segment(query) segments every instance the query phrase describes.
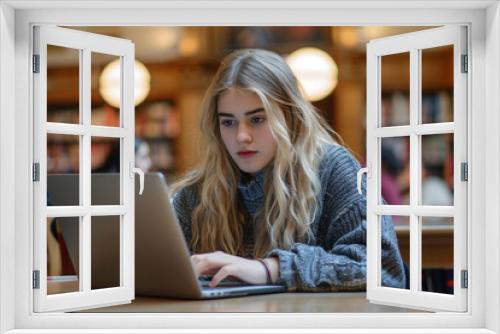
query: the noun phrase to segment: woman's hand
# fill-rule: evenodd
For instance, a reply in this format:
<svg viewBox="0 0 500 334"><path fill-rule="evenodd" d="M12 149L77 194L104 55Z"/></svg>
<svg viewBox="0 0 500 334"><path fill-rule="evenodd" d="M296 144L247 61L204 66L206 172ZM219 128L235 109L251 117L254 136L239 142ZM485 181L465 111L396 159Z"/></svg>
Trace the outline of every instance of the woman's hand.
<svg viewBox="0 0 500 334"><path fill-rule="evenodd" d="M214 274L209 284L210 287L215 287L225 278L231 276L251 284L267 284L267 274L263 264L258 261L235 256L219 251L217 252L192 255L191 260L195 273L197 277L204 274ZM279 272L278 258L263 259L266 263L271 275L271 281L274 282L277 280Z"/></svg>

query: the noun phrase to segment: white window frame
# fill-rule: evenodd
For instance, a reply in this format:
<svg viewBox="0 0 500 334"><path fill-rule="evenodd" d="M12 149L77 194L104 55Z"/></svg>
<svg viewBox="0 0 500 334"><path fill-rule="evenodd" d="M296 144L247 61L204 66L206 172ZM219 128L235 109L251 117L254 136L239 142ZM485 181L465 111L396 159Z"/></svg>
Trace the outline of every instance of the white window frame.
<svg viewBox="0 0 500 334"><path fill-rule="evenodd" d="M105 306L127 303L134 299L134 216L135 186L133 168L135 164L134 150L135 126L133 92L134 44L127 40L121 39L53 26L36 26L33 41L34 54L39 55L39 73L33 75L34 117L33 129L34 137L34 162L39 163L39 181L33 184L34 204L34 244L33 269L39 271L39 288L34 290L33 306L36 312L79 310L92 307ZM77 50L79 56L80 90L79 124L47 122L47 44ZM47 295L47 229L44 223L48 217L77 217L79 226L79 288L76 292ZM62 134L79 136L79 204L71 206L47 206L47 134ZM119 125L114 127L91 124L91 57L94 52L113 56L120 60L120 90ZM119 286L93 290L91 288L91 232L92 218L106 215L119 217ZM120 140L120 169L119 193L120 203L116 205L92 205L91 196L91 140L96 137L106 137Z"/></svg>
<svg viewBox="0 0 500 334"><path fill-rule="evenodd" d="M467 289L461 287L461 270L467 270L467 194L468 182L461 180L460 169L462 163L467 163L467 86L469 74L462 72L462 56L467 54L467 27L454 25L429 29L395 36L391 36L370 41L367 48L367 164L370 169L367 181L367 297L372 302L390 305L410 305L424 310L439 311L445 310L462 312L467 310ZM453 241L453 256L452 256L454 284L453 294L434 293L421 290L422 276L422 226L420 218L427 216L453 217L452 233ZM427 124L421 123L422 73L422 53L429 49L447 45L453 46L453 118L452 122ZM454 182L454 203L450 206L422 206L422 161L424 154L422 150L422 136L430 134L451 134L453 138ZM409 218L410 257L409 266L410 290L381 286L381 232L380 220L383 215L396 216L405 216ZM383 56L408 53L410 78L409 87L409 125L381 126L381 118L382 82L381 78ZM410 143L410 202L406 205L392 205L382 204L381 183L381 140L392 137L408 138Z"/></svg>
<svg viewBox="0 0 500 334"><path fill-rule="evenodd" d="M0 266L0 333L46 333L48 329L76 328L81 332L108 333L113 329L133 328L130 333L146 332L142 328L194 328L201 332L222 332L216 328L250 329L269 328L277 332L279 328L302 328L292 332L346 332L348 328L357 328L367 333L386 332L391 328L396 332L428 333L432 331L443 333L471 332L500 333L500 297L499 262L500 180L498 175L500 136L499 126L500 92L500 8L497 1L328 1L237 1L233 2L185 0L181 2L133 1L122 2L110 1L21 1L9 0L0 3ZM468 132L470 199L468 206L469 223L468 256L471 260L469 288L468 312L464 314L451 313L417 314L408 313L392 314L179 314L69 314L62 313L32 314L31 266L32 186L31 178L32 106L30 100L30 25L35 24L56 24L64 25L350 25L416 25L467 24L471 27L471 80L473 89L469 99ZM67 329L63 332L77 332ZM212 328L205 331L199 328ZM381 331L377 327L387 328Z"/></svg>

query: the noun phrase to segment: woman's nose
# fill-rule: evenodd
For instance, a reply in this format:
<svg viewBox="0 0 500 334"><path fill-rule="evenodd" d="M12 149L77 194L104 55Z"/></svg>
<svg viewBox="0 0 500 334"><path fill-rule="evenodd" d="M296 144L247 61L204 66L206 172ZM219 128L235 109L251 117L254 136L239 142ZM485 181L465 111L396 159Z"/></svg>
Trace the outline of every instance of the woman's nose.
<svg viewBox="0 0 500 334"><path fill-rule="evenodd" d="M237 139L238 142L248 142L252 140L252 136L249 128L244 125L240 125L238 128Z"/></svg>

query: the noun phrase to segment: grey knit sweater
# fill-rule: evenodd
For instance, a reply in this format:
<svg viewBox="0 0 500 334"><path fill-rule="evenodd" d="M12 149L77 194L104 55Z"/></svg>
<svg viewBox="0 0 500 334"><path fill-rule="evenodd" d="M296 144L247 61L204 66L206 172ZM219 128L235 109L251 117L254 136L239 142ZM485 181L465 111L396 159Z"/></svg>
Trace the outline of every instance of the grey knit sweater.
<svg viewBox="0 0 500 334"><path fill-rule="evenodd" d="M356 179L360 165L346 149L338 145L329 145L320 163L318 172L322 187L317 199L318 212L311 226L315 239L305 243L296 243L289 249L273 249L265 257L278 257L280 270L278 283L286 285L289 291L341 291L364 290L366 286L366 197L357 193ZM382 223L382 286L404 287L406 282L403 265L392 223L388 216L384 216ZM264 204L265 197L264 188L264 170L255 175L250 181L240 180L238 185L239 197L246 211L247 216L252 217ZM196 193L193 187L180 189L175 195L172 201L187 242L191 237L191 214L197 203ZM250 254L253 247L253 224L251 219L244 224L244 246ZM363 193L366 193L365 181L362 183Z"/></svg>

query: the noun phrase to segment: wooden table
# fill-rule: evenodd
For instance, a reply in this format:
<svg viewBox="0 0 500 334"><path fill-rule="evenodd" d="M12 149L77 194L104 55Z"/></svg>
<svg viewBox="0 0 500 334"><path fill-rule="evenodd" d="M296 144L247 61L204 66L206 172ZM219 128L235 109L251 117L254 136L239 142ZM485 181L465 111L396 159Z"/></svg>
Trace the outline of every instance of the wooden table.
<svg viewBox="0 0 500 334"><path fill-rule="evenodd" d="M174 313L227 312L235 313L242 312L259 312L272 313L276 312L303 313L346 313L409 312L422 312L416 310L372 304L368 302L364 292L351 292L349 293L284 293L220 299L195 301L164 298L143 297L137 296L135 300L129 304L92 309L84 312L155 313Z"/></svg>

